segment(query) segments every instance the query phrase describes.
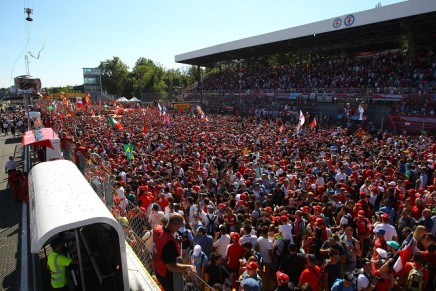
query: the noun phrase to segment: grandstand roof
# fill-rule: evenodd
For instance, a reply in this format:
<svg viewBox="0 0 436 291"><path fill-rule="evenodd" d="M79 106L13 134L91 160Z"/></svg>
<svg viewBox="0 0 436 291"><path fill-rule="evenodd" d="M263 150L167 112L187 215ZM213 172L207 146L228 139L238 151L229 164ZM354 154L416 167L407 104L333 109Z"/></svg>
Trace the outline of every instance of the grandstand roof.
<svg viewBox="0 0 436 291"><path fill-rule="evenodd" d="M432 44L436 43L436 0L410 0L404 2L380 7L360 12L345 15L313 23L277 31L213 46L181 54L175 56L175 62L193 65L208 66L217 62L238 59L243 59L279 53L306 51L323 51L327 52L336 50L340 47L348 52L364 51L386 49L391 49L398 46L402 37L411 31L414 39L420 39L427 43Z"/></svg>

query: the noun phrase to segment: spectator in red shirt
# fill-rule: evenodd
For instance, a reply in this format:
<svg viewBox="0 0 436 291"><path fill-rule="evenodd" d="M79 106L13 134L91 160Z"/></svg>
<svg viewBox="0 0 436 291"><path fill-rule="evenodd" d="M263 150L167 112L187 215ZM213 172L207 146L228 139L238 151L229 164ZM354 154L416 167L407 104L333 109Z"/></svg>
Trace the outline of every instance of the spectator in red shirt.
<svg viewBox="0 0 436 291"><path fill-rule="evenodd" d="M227 267L230 273L234 273L238 274L239 272L240 263L239 261L242 257L244 251L243 247L239 244L240 235L239 234L235 232L231 232L230 235L232 242L227 248L226 254L227 262Z"/></svg>
<svg viewBox="0 0 436 291"><path fill-rule="evenodd" d="M316 265L316 256L313 254L309 254L306 256L307 260L306 269L304 270L300 276L298 287L300 287L300 289L303 284L308 283L309 283L312 288L313 291L318 291L319 289L320 282L321 276L321 272L320 267Z"/></svg>
<svg viewBox="0 0 436 291"><path fill-rule="evenodd" d="M429 274L428 269L426 269L423 265L423 256L421 252L416 252L413 257L413 261L411 262L407 262L402 270L401 270L399 283L398 286L402 286L402 290L409 290L411 287L408 281L408 277L411 270L413 269L417 269L422 272L422 283L419 287L419 291L427 290L425 288L429 279Z"/></svg>

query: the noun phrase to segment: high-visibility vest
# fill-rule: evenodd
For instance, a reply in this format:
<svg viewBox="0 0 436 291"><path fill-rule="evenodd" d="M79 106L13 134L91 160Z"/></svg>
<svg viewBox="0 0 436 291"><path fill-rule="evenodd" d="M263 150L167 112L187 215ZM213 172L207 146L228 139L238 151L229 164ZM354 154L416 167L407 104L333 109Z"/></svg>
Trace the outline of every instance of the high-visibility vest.
<svg viewBox="0 0 436 291"><path fill-rule="evenodd" d="M51 275L51 284L53 288L60 288L65 286L67 282L66 277L65 267L70 265L72 259L65 256L57 253L53 251L49 254L47 264L48 264Z"/></svg>

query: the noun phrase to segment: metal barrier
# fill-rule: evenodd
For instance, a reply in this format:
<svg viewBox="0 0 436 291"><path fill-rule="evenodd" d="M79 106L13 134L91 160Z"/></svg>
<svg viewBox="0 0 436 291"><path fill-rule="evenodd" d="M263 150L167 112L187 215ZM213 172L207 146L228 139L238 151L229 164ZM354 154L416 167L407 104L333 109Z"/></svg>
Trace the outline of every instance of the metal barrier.
<svg viewBox="0 0 436 291"><path fill-rule="evenodd" d="M153 276L155 272L153 264L154 258L152 238L152 232L148 220L148 215L139 207L126 198L126 202L118 201L115 188L113 188L114 177L110 173L109 168L100 163L93 163L89 160L84 162L83 160L79 162L84 164L84 176L114 216L120 223L124 229L125 238L144 266L147 271ZM193 271L186 274L176 274L182 276L183 282L179 285L180 289L175 289L175 291L188 290L208 290L205 288L213 289Z"/></svg>

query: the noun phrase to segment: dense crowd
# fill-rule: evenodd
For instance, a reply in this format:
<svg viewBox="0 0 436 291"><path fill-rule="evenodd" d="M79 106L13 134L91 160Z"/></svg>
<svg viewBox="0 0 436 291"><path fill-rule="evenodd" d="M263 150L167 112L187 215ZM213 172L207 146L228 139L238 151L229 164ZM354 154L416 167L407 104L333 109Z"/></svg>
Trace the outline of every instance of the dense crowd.
<svg viewBox="0 0 436 291"><path fill-rule="evenodd" d="M281 89L310 88L343 88L368 89L375 93L406 93L411 88L415 88L421 92L434 92L436 81L436 61L434 52L430 50L414 54L410 63L410 69L406 72L407 57L399 50L395 50L362 56L329 59L328 57L300 64L291 64L274 67L262 66L255 66L244 68L240 71L224 70L218 73L207 75L202 82L202 89L206 91L237 90ZM190 89L195 90L198 84Z"/></svg>
<svg viewBox="0 0 436 291"><path fill-rule="evenodd" d="M128 241L136 244L143 243L153 249L150 231L179 215L184 219L176 234L181 243L183 263L195 266L196 274L216 290L231 288L252 288L247 290L408 290L433 290L436 264L435 166L436 145L433 137L396 135L380 132L375 135L356 136L339 127L304 128L301 134L295 135L295 125L276 120L207 114L208 122L189 113L171 112L166 123L156 107L140 107L115 117L124 129L109 126L106 115L100 115L92 106L85 114L67 116L43 115L62 134L61 144L74 143L76 160L80 155L90 162L98 173L109 172L113 180L115 216L121 223L145 227L132 227ZM125 144L133 144L133 152L125 153ZM404 256L402 269L396 266Z"/></svg>

